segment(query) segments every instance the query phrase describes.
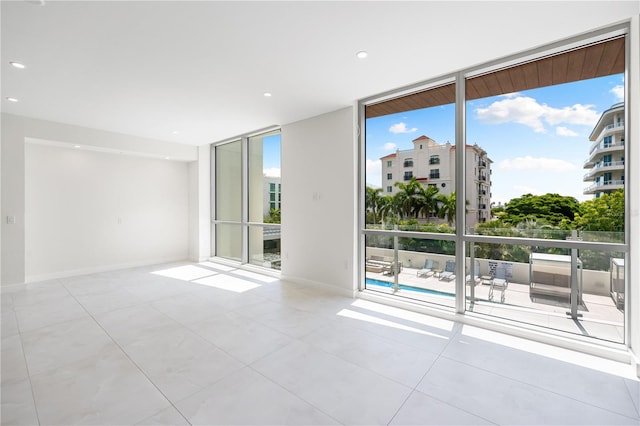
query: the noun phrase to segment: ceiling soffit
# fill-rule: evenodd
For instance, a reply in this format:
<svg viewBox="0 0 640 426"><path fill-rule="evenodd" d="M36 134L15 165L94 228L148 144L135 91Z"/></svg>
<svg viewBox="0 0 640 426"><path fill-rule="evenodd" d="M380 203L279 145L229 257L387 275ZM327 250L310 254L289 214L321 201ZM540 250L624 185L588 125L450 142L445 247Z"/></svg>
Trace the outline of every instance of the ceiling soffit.
<svg viewBox="0 0 640 426"><path fill-rule="evenodd" d="M625 36L615 38L510 67L466 79L466 99L471 100L554 85L600 77L625 72ZM451 83L446 85L428 89L423 91L366 106L365 118L370 118L424 108L453 103L455 102L455 84Z"/></svg>

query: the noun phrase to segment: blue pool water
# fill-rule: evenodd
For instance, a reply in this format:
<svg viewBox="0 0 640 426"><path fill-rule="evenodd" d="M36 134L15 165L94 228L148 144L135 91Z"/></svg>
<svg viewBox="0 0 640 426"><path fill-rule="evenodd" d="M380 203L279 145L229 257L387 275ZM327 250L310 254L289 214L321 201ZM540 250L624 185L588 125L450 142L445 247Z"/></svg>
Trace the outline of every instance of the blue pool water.
<svg viewBox="0 0 640 426"><path fill-rule="evenodd" d="M434 295L450 297L454 296L453 294L427 289L399 284L399 289L404 290L430 294ZM389 288L393 288L393 283L369 278L366 278L365 281L366 286L372 285L373 286L379 286Z"/></svg>

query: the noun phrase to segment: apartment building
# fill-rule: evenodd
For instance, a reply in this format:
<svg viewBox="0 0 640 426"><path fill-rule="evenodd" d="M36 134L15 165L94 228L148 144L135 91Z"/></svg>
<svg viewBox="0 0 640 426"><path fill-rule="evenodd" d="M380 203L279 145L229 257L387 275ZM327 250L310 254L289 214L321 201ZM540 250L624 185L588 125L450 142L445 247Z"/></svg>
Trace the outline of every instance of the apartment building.
<svg viewBox="0 0 640 426"><path fill-rule="evenodd" d="M279 177L264 176L263 183L263 213L264 217L268 217L271 210L276 210L281 208L281 185Z"/></svg>
<svg viewBox="0 0 640 426"><path fill-rule="evenodd" d="M608 110L604 111L596 124L589 137L591 144L588 157L584 164L584 168L589 170L584 176L584 182L594 182L584 190L584 194L593 195L597 198L603 194L624 188L625 144L625 106L624 101L611 106Z"/></svg>
<svg viewBox="0 0 640 426"><path fill-rule="evenodd" d="M440 194L448 195L455 191L455 154L456 146L448 142L440 144L427 136L423 135L412 141L415 148L407 150L399 150L381 158L382 168L382 179L381 186L385 195L394 195L400 190L394 183L410 181L414 176L421 184L438 188ZM466 225L470 226L490 220L491 216L490 206L491 190L491 160L483 149L477 145L467 145L465 158L466 192L467 206Z"/></svg>

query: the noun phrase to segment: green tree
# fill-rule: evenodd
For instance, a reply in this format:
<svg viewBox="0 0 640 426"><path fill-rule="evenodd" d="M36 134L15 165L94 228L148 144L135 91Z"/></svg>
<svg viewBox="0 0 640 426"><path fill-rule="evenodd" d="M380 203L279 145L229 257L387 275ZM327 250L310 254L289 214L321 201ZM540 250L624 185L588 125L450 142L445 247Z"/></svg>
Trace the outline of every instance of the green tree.
<svg viewBox="0 0 640 426"><path fill-rule="evenodd" d="M507 224L516 225L521 222L528 220L532 220L536 221L541 220L548 223L553 226L562 225L568 227L574 219L575 214L579 212L580 206L579 202L573 197L551 193L542 195L538 195L526 194L518 198L511 199L505 206L504 215L500 215L500 219Z"/></svg>
<svg viewBox="0 0 640 426"><path fill-rule="evenodd" d="M266 223L281 223L281 210L279 209L270 209L269 214L269 216L264 219L265 224Z"/></svg>
<svg viewBox="0 0 640 426"><path fill-rule="evenodd" d="M381 196L382 188L373 188L366 185L365 200L365 205L366 211L372 213L372 218L371 223L377 224L378 222L381 204Z"/></svg>
<svg viewBox="0 0 640 426"><path fill-rule="evenodd" d="M429 186L425 187L420 185L417 196L416 205L416 210L418 214L425 218L429 218L431 213L437 213L438 207L438 203L436 197L439 192L438 188L434 186Z"/></svg>
<svg viewBox="0 0 640 426"><path fill-rule="evenodd" d="M585 201L581 204L578 212L576 212L574 222L577 228L586 231L615 232L624 232L624 190L619 190L609 194L604 194L599 197Z"/></svg>
<svg viewBox="0 0 640 426"><path fill-rule="evenodd" d="M393 185L401 190L394 195L397 205L399 205L401 209L401 215L404 217L418 217L418 205L417 201L422 185L417 181L415 177L412 177L408 183L401 182L397 182Z"/></svg>
<svg viewBox="0 0 640 426"><path fill-rule="evenodd" d="M436 201L439 203L437 213L440 218L446 219L449 226L451 226L455 222L456 210L456 194L457 193L453 192L448 195L440 194L435 197ZM465 205L469 204L469 200L466 200ZM465 210L466 213L466 207Z"/></svg>

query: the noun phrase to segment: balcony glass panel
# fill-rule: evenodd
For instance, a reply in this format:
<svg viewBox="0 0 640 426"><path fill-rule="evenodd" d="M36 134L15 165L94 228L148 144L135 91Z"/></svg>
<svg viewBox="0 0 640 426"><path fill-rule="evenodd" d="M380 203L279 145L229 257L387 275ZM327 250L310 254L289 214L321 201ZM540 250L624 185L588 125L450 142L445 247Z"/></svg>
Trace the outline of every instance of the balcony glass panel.
<svg viewBox="0 0 640 426"><path fill-rule="evenodd" d="M280 270L281 262L281 239L279 226L249 226L249 263L255 265L271 269Z"/></svg>
<svg viewBox="0 0 640 426"><path fill-rule="evenodd" d="M366 235L365 284L366 289L447 307L453 309L455 305L455 275L452 271L455 264L455 243L450 241L397 237L394 244L394 237L388 236Z"/></svg>
<svg viewBox="0 0 640 426"><path fill-rule="evenodd" d="M477 313L569 333L620 343L624 343L624 292L625 286L624 253L612 252L576 251L576 263L572 269L572 250L522 245L476 243L467 264L474 263L479 271L479 276L474 282L473 291L467 291L467 309ZM602 240L613 237L593 234L588 237ZM576 298L575 311L572 317L572 298Z"/></svg>

